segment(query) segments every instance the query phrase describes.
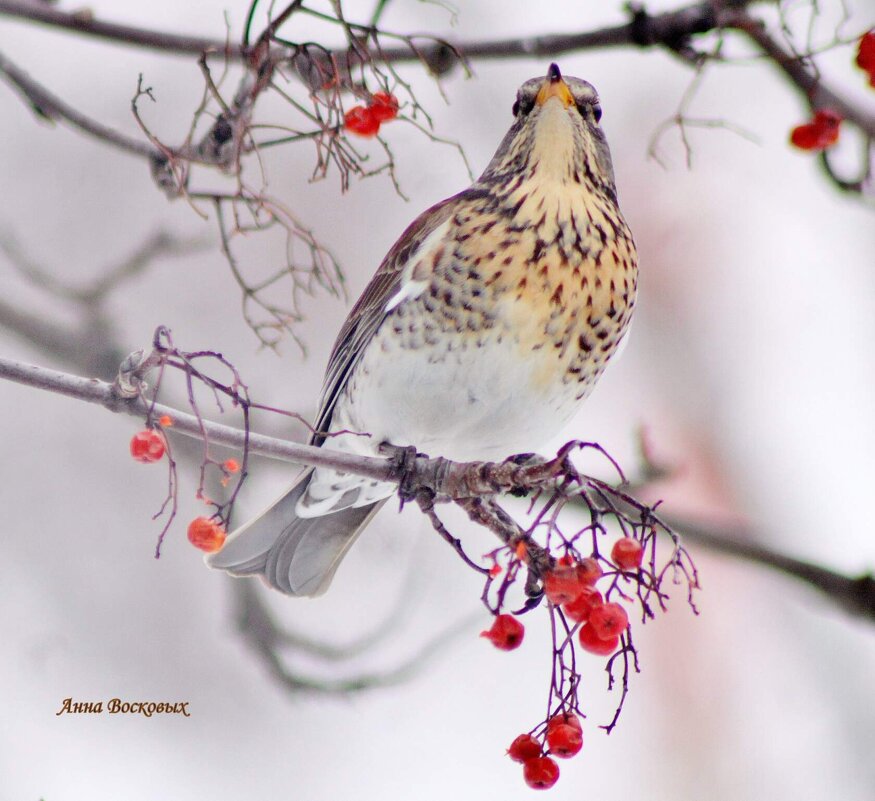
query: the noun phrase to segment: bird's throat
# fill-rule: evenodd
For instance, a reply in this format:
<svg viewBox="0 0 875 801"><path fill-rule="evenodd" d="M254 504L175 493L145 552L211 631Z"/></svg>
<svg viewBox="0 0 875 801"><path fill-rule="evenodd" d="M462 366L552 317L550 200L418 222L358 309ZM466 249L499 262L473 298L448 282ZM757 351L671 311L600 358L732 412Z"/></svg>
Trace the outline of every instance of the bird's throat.
<svg viewBox="0 0 875 801"><path fill-rule="evenodd" d="M575 158L575 136L574 127L567 111L558 99L552 97L544 106L538 119L533 143L531 163L535 166L538 180L560 182L564 183L572 180Z"/></svg>

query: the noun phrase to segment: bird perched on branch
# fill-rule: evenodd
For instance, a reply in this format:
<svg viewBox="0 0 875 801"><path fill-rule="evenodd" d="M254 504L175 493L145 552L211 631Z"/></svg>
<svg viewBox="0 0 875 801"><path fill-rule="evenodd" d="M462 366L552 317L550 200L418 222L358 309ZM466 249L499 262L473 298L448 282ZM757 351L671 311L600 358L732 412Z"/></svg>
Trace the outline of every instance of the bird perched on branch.
<svg viewBox="0 0 875 801"><path fill-rule="evenodd" d="M344 323L329 359L316 426L317 432L367 432L370 436L341 435L330 439L329 447L373 456L383 442L458 461L497 459L535 450L560 431L592 389L628 329L636 295L637 257L632 237L618 207L610 152L599 124L601 109L595 89L584 80L563 77L554 63L545 76L524 82L513 106L514 121L484 173L471 187L427 210L411 224L394 245ZM290 490L264 513L232 534L221 551L207 557L208 564L240 576L260 574L269 585L291 595L316 595L325 591L348 548L396 487L325 468L307 469ZM325 434L315 434L310 442L322 446Z"/></svg>

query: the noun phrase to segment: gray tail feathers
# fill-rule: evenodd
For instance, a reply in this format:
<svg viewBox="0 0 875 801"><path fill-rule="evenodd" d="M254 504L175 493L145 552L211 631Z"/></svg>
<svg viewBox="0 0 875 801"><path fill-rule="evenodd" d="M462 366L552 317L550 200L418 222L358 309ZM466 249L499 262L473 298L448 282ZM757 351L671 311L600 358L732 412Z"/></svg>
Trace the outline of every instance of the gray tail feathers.
<svg viewBox="0 0 875 801"><path fill-rule="evenodd" d="M382 505L384 501L356 508L348 508L314 518L298 518L295 512L296 503L306 490L313 471L308 469L285 494L260 515L232 533L221 550L205 558L210 567L225 570L235 576L261 575L266 583L286 594L296 596L315 596L326 592L340 562L359 534Z"/></svg>

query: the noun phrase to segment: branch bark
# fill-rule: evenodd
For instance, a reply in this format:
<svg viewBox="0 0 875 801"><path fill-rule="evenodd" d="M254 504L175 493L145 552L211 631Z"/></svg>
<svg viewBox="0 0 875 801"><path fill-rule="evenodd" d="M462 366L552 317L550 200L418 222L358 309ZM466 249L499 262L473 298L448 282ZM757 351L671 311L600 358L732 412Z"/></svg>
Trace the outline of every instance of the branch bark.
<svg viewBox="0 0 875 801"><path fill-rule="evenodd" d="M741 528L720 530L693 522L664 516L664 520L684 538L685 542L698 544L712 551L736 557L783 573L799 580L818 590L849 614L875 621L875 578L870 572L856 576L848 576L812 563L789 556L756 542L753 532Z"/></svg>
<svg viewBox="0 0 875 801"><path fill-rule="evenodd" d="M145 419L151 410L153 415L171 415L175 424L168 431L202 439L205 431L212 442L240 450L248 443L250 453L289 462L336 469L400 485L402 494L427 490L459 502L472 518L494 530L505 542L515 532L495 531L506 520L482 515L482 502L476 499L510 491L522 486L537 486L553 473L555 464L566 458L562 452L551 462L515 462L457 464L440 458L430 459L409 449L399 452L404 458L385 459L344 453L324 447L315 448L253 433L247 433L232 427L198 419L194 416L160 404L151 405L140 396L125 397L116 384L76 376L0 357L0 378L97 404L111 411L125 413ZM852 577L785 555L748 541L738 532L715 532L687 521L664 521L693 541L715 551L737 556L793 576L816 588L848 612L875 622L875 579L869 574Z"/></svg>
<svg viewBox="0 0 875 801"><path fill-rule="evenodd" d="M177 55L197 55L204 52L212 52L234 59L241 59L243 55L241 46L216 39L159 31L98 20L88 11L65 12L46 5L17 2L13 0L0 0L0 14L14 18L26 20L118 43L162 51Z"/></svg>
<svg viewBox="0 0 875 801"><path fill-rule="evenodd" d="M202 420L192 415L162 404L150 404L140 396L126 397L120 393L116 385L96 379L89 379L58 371L0 357L0 378L102 406L112 412L128 414L145 420L151 411L154 416L170 415L174 422L170 432L201 439L205 431L212 442L242 451L247 442L245 431L218 423ZM317 467L326 467L354 473L381 481L399 481L399 476L391 460L344 453L324 447L319 448L290 442L250 432L248 439L248 452L274 459Z"/></svg>

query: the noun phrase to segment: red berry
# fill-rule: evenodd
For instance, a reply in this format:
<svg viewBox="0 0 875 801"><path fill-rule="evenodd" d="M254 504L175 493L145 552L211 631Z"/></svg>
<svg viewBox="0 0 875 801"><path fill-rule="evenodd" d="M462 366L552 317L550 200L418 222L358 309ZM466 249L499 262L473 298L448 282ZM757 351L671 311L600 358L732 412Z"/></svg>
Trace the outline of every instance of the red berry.
<svg viewBox="0 0 875 801"><path fill-rule="evenodd" d="M578 717L572 713L560 713L555 715L548 720L547 727L548 732L552 729L560 726L567 725L582 732L582 726Z"/></svg>
<svg viewBox="0 0 875 801"><path fill-rule="evenodd" d="M371 110L362 106L355 106L346 112L344 119L344 125L346 129L355 134L364 137L371 137L376 136L379 131L380 125L380 120L375 117Z"/></svg>
<svg viewBox="0 0 875 801"><path fill-rule="evenodd" d="M599 655L609 655L616 651L619 643L619 637L614 637L608 640L600 639L590 624L586 624L580 629L579 636L579 641L582 648L588 652Z"/></svg>
<svg viewBox="0 0 875 801"><path fill-rule="evenodd" d="M611 553L611 559L621 570L633 570L640 567L643 559L643 547L641 543L634 539L629 537L623 537L614 544Z"/></svg>
<svg viewBox="0 0 875 801"><path fill-rule="evenodd" d="M549 601L556 605L565 604L575 599L580 593L583 587L578 576L577 566L558 564L544 576L544 592Z"/></svg>
<svg viewBox="0 0 875 801"><path fill-rule="evenodd" d="M138 461L146 463L156 462L162 458L165 452L165 442L162 436L154 430L146 429L135 434L130 441L130 452L132 457Z"/></svg>
<svg viewBox="0 0 875 801"><path fill-rule="evenodd" d="M860 38L855 62L860 68L868 73L870 85L875 89L875 30L864 33Z"/></svg>
<svg viewBox="0 0 875 801"><path fill-rule="evenodd" d="M840 127L843 117L837 112L830 109L821 109L815 112L814 123L818 128L822 136L822 140L825 146L829 146L833 144L838 140Z"/></svg>
<svg viewBox="0 0 875 801"><path fill-rule="evenodd" d="M546 737L551 754L561 758L569 758L575 755L581 750L583 742L582 733L581 729L568 724L561 724L548 729Z"/></svg>
<svg viewBox="0 0 875 801"><path fill-rule="evenodd" d="M233 458L229 458L223 463L223 467L227 472L231 473L235 473L239 471L240 467L239 463Z"/></svg>
<svg viewBox="0 0 875 801"><path fill-rule="evenodd" d="M521 734L512 742L507 752L508 756L514 761L523 763L541 756L542 750L540 743L531 734Z"/></svg>
<svg viewBox="0 0 875 801"><path fill-rule="evenodd" d="M160 416L158 420L159 424L163 427L171 427L174 423L173 418L169 415L164 415Z"/></svg>
<svg viewBox="0 0 875 801"><path fill-rule="evenodd" d="M580 595L573 601L564 605L564 613L575 622L586 622L591 612L596 606L604 604L602 594L592 587L584 587Z"/></svg>
<svg viewBox="0 0 875 801"><path fill-rule="evenodd" d="M524 762L524 778L527 785L534 789L548 789L554 785L559 777L559 768L556 762L552 759L548 757L538 757Z"/></svg>
<svg viewBox="0 0 875 801"><path fill-rule="evenodd" d="M486 631L481 632L480 636L489 639L495 647L501 650L510 651L515 649L521 645L524 637L524 626L511 615L501 614L496 617L491 628Z"/></svg>
<svg viewBox="0 0 875 801"><path fill-rule="evenodd" d="M588 625L600 639L606 640L614 639L623 633L628 628L628 616L623 607L615 603L607 603L593 609L588 618Z"/></svg>
<svg viewBox="0 0 875 801"><path fill-rule="evenodd" d="M804 150L813 150L818 148L819 134L817 128L812 124L806 124L795 127L791 132L790 141L795 147Z"/></svg>
<svg viewBox="0 0 875 801"><path fill-rule="evenodd" d="M584 585L593 586L603 574L602 569L596 559L590 557L586 557L577 565L578 579Z"/></svg>
<svg viewBox="0 0 875 801"><path fill-rule="evenodd" d="M373 118L380 122L388 121L396 118L399 107L399 102L395 96L385 92L380 91L373 94L369 104L368 108Z"/></svg>
<svg viewBox="0 0 875 801"><path fill-rule="evenodd" d="M208 553L212 553L221 549L227 536L221 525L211 518L203 517L198 517L191 522L188 528L187 535L189 540L195 547Z"/></svg>
<svg viewBox="0 0 875 801"><path fill-rule="evenodd" d="M841 115L831 109L821 109L816 111L812 122L798 126L791 132L790 140L793 145L804 150L823 150L833 145L838 141L842 119Z"/></svg>

